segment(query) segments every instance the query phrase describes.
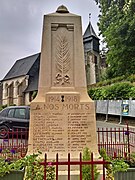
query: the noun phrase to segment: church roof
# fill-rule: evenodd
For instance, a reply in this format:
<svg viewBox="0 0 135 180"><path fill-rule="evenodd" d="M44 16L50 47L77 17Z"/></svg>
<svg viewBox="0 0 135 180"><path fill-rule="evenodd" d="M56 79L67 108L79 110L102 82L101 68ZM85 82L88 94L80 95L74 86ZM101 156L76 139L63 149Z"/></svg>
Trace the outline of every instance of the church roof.
<svg viewBox="0 0 135 180"><path fill-rule="evenodd" d="M4 80L6 80L14 78L25 75L27 75L29 71L39 56L40 53L38 53L33 55L17 60L15 63L3 79Z"/></svg>
<svg viewBox="0 0 135 180"><path fill-rule="evenodd" d="M88 26L83 36L83 39L89 38L89 37L93 36L97 38L98 39L99 39L96 34L91 24L91 22L89 22Z"/></svg>
<svg viewBox="0 0 135 180"><path fill-rule="evenodd" d="M34 76L29 78L29 84L28 87L22 92L28 92L38 90L38 85L39 73L35 73L35 75Z"/></svg>

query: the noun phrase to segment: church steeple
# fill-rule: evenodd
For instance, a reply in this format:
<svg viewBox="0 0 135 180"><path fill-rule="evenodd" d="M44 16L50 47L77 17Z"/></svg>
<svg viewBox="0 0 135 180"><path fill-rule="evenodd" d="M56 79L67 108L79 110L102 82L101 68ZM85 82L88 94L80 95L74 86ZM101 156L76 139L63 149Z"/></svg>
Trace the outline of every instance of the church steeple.
<svg viewBox="0 0 135 180"><path fill-rule="evenodd" d="M89 16L89 23L87 27L83 36L84 47L84 51L88 51L92 50L98 52L99 52L99 39L94 30L92 26L90 18L90 13Z"/></svg>
<svg viewBox="0 0 135 180"><path fill-rule="evenodd" d="M84 39L88 38L92 36L98 39L99 39L96 34L91 24L91 23L90 21L83 36L83 40Z"/></svg>
<svg viewBox="0 0 135 180"><path fill-rule="evenodd" d="M95 83L98 82L100 73L99 65L100 67L99 61L100 57L99 56L99 39L94 30L91 23L91 14L89 14L89 22L84 34L83 37L84 50L85 64L86 73L87 85L90 85Z"/></svg>

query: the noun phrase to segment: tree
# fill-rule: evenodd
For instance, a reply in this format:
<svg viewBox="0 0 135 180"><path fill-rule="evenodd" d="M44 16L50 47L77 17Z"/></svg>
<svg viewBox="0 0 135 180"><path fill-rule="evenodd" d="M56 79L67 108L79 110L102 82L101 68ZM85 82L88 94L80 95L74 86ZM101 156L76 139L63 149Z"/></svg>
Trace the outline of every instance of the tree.
<svg viewBox="0 0 135 180"><path fill-rule="evenodd" d="M99 20L99 24L98 22L100 32L103 36L104 40L107 44L107 48L108 50L107 55L107 59L108 67L106 72L107 74L107 78L117 77L117 76L135 74L135 1L133 0L95 0L99 5L100 11Z"/></svg>

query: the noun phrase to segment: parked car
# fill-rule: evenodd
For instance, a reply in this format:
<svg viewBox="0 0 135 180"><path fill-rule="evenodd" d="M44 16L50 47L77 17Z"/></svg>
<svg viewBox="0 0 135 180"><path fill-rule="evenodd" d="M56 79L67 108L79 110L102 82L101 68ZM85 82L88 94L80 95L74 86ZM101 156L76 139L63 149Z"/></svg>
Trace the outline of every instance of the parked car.
<svg viewBox="0 0 135 180"><path fill-rule="evenodd" d="M30 107L28 106L10 106L8 107L7 107L0 112L0 138L6 138L8 136L8 132L16 129L20 130L21 129L25 129L27 128L28 130L29 126L30 112Z"/></svg>

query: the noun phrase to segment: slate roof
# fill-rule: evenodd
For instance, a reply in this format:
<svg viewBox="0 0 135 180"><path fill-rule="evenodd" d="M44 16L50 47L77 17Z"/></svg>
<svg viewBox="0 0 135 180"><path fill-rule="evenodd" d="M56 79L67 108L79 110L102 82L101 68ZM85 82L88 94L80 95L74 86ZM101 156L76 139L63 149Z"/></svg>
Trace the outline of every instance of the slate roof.
<svg viewBox="0 0 135 180"><path fill-rule="evenodd" d="M37 73L33 76L35 77L30 77L29 80L29 84L28 87L22 92L28 92L38 90L38 85L39 73Z"/></svg>
<svg viewBox="0 0 135 180"><path fill-rule="evenodd" d="M99 39L94 30L91 24L91 22L89 22L88 26L83 36L83 39L86 39L92 36L97 37L95 38Z"/></svg>
<svg viewBox="0 0 135 180"><path fill-rule="evenodd" d="M14 78L25 75L27 75L32 66L37 59L40 53L38 53L33 55L17 60L15 63L3 79L3 81L6 80Z"/></svg>

